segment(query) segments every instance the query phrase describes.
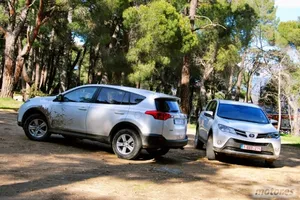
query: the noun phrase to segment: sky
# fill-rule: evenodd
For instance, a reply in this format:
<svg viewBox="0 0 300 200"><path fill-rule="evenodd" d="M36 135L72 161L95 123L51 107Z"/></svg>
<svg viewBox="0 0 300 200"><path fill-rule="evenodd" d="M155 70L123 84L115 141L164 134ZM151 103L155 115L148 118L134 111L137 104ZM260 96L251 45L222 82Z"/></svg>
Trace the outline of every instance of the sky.
<svg viewBox="0 0 300 200"><path fill-rule="evenodd" d="M275 4L277 7L277 17L279 17L281 22L282 21L297 20L299 15L300 18L300 0L275 0Z"/></svg>

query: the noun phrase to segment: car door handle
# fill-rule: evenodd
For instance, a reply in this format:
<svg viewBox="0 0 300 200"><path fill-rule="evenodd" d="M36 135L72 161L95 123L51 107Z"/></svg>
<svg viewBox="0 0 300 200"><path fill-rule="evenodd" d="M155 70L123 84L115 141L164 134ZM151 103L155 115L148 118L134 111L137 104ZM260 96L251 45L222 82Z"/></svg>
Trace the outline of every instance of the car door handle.
<svg viewBox="0 0 300 200"><path fill-rule="evenodd" d="M120 115L124 115L124 112L119 111L115 111L114 113Z"/></svg>
<svg viewBox="0 0 300 200"><path fill-rule="evenodd" d="M85 107L79 107L78 110L85 111L88 109Z"/></svg>

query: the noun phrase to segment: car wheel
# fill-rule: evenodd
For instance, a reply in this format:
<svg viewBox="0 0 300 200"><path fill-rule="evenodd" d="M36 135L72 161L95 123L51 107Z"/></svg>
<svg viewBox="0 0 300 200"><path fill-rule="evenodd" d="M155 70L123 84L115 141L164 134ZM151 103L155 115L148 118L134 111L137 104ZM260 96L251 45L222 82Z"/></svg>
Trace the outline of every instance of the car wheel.
<svg viewBox="0 0 300 200"><path fill-rule="evenodd" d="M50 137L49 128L46 120L45 117L40 114L31 114L26 120L24 124L23 128L27 137L32 140L37 141L44 141Z"/></svg>
<svg viewBox="0 0 300 200"><path fill-rule="evenodd" d="M194 148L199 149L203 149L204 143L203 142L199 140L199 132L197 127L195 136L194 141Z"/></svg>
<svg viewBox="0 0 300 200"><path fill-rule="evenodd" d="M113 150L116 155L120 158L127 159L134 159L138 157L140 153L141 149L142 146L140 137L139 136L134 130L128 129L120 129L113 138L112 145Z"/></svg>
<svg viewBox="0 0 300 200"><path fill-rule="evenodd" d="M160 157L168 153L170 149L168 148L161 148L157 149L146 149L147 152L153 157Z"/></svg>
<svg viewBox="0 0 300 200"><path fill-rule="evenodd" d="M216 154L213 149L213 139L212 135L213 134L209 135L206 147L206 155L209 161L210 160L215 160L216 158Z"/></svg>

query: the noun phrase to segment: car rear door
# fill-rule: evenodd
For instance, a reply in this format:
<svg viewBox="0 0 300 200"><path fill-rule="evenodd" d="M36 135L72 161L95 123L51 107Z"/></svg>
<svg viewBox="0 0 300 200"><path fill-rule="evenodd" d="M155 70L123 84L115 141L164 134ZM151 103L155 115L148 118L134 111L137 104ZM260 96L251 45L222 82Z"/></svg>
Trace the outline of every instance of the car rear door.
<svg viewBox="0 0 300 200"><path fill-rule="evenodd" d="M180 140L185 139L186 135L187 127L187 118L185 114L181 113L178 103L177 99L175 98L156 98L155 101L157 111L162 112L167 114L163 115L167 117L163 120L163 136L168 140Z"/></svg>
<svg viewBox="0 0 300 200"><path fill-rule="evenodd" d="M118 123L125 120L127 116L129 108L129 93L125 91L113 88L103 87L100 92L95 102L90 105L89 110L87 116L87 133L95 135L108 136L112 128Z"/></svg>

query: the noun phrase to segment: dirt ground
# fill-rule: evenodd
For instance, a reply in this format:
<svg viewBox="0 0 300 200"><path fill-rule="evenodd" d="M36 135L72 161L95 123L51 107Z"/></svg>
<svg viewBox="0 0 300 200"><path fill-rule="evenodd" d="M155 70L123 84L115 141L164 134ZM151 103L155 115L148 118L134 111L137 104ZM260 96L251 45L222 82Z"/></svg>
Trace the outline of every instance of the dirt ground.
<svg viewBox="0 0 300 200"><path fill-rule="evenodd" d="M300 149L291 145L283 145L280 158L272 168L265 167L264 162L226 157L219 161L208 161L203 150L194 150L192 144L193 133L189 133L190 143L184 150L172 150L165 156L157 160L151 158L147 153L143 152L139 160L131 161L118 159L113 153L109 146L85 140L68 141L60 136L52 136L49 142L35 142L27 139L22 129L16 125L16 113L5 111L0 111L0 199L76 199L154 199L254 199L255 188L269 187L282 187L293 190L295 196L289 199L300 199Z"/></svg>

